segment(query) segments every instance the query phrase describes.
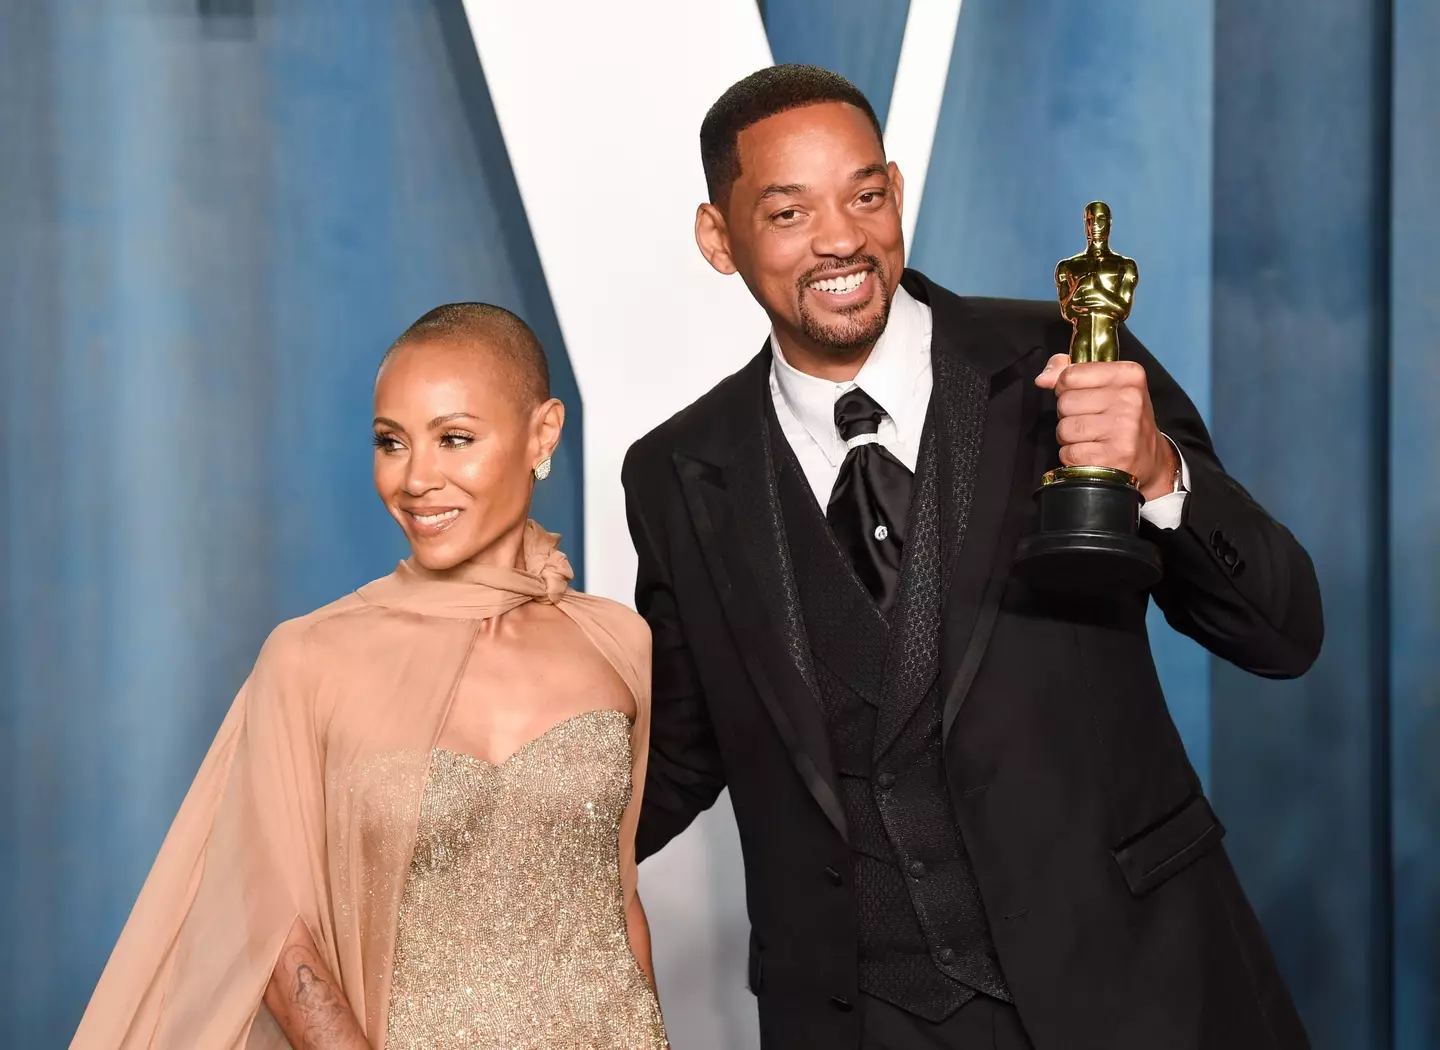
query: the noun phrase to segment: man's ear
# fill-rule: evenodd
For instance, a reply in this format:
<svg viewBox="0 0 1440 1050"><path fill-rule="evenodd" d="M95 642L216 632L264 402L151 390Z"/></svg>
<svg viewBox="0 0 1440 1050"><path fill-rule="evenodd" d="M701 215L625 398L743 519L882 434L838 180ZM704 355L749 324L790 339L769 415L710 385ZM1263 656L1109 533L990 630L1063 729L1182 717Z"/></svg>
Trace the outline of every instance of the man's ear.
<svg viewBox="0 0 1440 1050"><path fill-rule="evenodd" d="M888 173L892 188L892 195L897 212L903 219L904 178L895 162L891 161L888 164Z"/></svg>
<svg viewBox="0 0 1440 1050"><path fill-rule="evenodd" d="M728 229L724 215L714 204L707 202L698 205L695 222L695 240L702 254L714 269L725 275L735 274L738 270L731 253Z"/></svg>

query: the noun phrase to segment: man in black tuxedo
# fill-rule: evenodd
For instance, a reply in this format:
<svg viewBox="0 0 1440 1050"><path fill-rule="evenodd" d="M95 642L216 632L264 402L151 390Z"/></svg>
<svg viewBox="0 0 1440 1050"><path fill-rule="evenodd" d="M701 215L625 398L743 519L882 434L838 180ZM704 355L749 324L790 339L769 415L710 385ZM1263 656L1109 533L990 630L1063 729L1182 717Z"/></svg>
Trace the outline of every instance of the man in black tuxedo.
<svg viewBox="0 0 1440 1050"><path fill-rule="evenodd" d="M885 157L878 123L865 97L842 77L811 67L776 66L727 90L701 124L701 146L710 198L697 212L696 241L715 270L739 274L772 321L772 336L751 363L633 446L623 468L630 526L639 557L637 604L655 634L651 754L637 848L642 857L660 849L729 786L744 853L751 936L749 975L766 1050L845 1047L1076 1050L1291 1050L1309 1045L1163 700L1145 630L1151 595L1174 626L1225 659L1262 676L1296 677L1315 661L1323 633L1317 583L1307 553L1224 472L1194 405L1139 342L1123 331L1120 362L1068 364L1069 329L1054 302L962 299L903 266L902 175ZM1162 550L1165 577L1150 594L1067 601L1028 586L1011 572L1017 540L1035 525L1031 491L1055 461L1128 469L1146 497L1141 530Z"/></svg>

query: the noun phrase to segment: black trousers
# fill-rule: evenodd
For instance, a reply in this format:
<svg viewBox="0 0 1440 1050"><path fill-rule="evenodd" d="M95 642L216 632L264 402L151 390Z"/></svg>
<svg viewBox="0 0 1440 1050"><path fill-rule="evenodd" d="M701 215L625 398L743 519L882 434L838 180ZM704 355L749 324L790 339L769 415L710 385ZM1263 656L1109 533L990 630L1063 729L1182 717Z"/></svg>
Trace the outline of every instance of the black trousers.
<svg viewBox="0 0 1440 1050"><path fill-rule="evenodd" d="M860 999L863 1012L862 1050L1033 1050L1014 1007L983 995L978 995L942 1023L929 1022L876 998L862 993Z"/></svg>

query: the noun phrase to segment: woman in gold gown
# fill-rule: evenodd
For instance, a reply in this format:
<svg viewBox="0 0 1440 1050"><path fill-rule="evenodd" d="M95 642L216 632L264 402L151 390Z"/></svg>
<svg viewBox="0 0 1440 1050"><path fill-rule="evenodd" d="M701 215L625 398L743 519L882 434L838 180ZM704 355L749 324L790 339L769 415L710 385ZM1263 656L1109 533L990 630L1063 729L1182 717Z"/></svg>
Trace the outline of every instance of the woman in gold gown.
<svg viewBox="0 0 1440 1050"><path fill-rule="evenodd" d="M568 589L571 571L553 536L528 519L533 485L547 475L565 411L550 395L543 353L524 322L493 306L459 303L429 312L385 355L375 391L375 482L413 551L394 573L272 632L193 782L88 1007L71 1050L580 1050L659 1050L667 1046L651 973L648 931L636 889L634 842L648 741L650 637L642 619L620 605Z"/></svg>

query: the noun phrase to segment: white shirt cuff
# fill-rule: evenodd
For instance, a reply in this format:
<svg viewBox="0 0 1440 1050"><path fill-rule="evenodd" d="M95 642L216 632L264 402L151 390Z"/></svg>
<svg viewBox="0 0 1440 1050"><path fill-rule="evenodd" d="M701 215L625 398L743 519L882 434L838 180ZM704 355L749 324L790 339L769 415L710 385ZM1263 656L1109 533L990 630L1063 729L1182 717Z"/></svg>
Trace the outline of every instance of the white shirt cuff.
<svg viewBox="0 0 1440 1050"><path fill-rule="evenodd" d="M1188 466L1176 443L1166 435L1162 434L1175 450L1180 466L1180 477L1179 488L1170 493L1145 502L1140 508L1139 515L1142 520L1161 530L1174 530L1180 526L1185 501L1190 488L1190 478Z"/></svg>

